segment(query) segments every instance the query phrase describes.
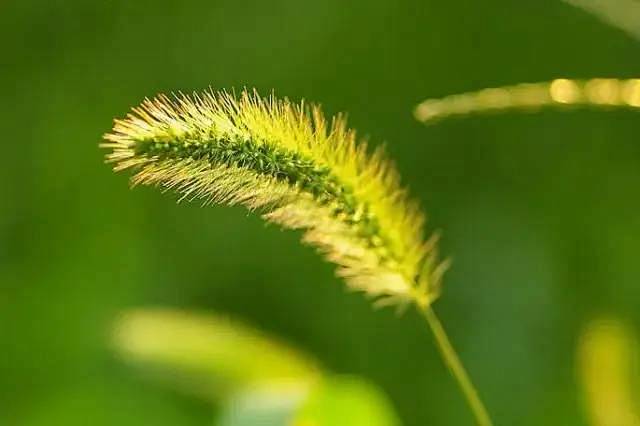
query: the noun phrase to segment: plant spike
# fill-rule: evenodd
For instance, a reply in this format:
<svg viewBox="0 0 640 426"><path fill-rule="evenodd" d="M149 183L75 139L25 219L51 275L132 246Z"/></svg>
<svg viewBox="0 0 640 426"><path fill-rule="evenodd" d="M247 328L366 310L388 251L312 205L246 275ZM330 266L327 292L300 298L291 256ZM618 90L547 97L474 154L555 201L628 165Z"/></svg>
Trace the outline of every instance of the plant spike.
<svg viewBox="0 0 640 426"><path fill-rule="evenodd" d="M147 99L124 119L116 120L112 131L104 136L102 147L112 150L106 157L116 171L133 169L132 185L153 185L178 192L184 200L202 199L205 203L240 204L262 213L262 217L285 228L304 230L303 241L317 248L327 260L338 265L337 274L342 277L350 288L363 292L375 299L377 305L394 305L402 308L414 303L427 318L445 361L458 381L479 425L486 426L491 424L485 410L431 308L431 303L440 295L440 280L449 263L438 261L437 234L427 240L423 239L424 215L400 185L399 175L380 148L369 154L365 143L357 141L355 132L347 128L341 115L328 122L318 107L273 98L262 98L255 92L242 91L240 95L210 90L202 94L165 96Z"/></svg>
<svg viewBox="0 0 640 426"><path fill-rule="evenodd" d="M244 90L239 97L225 92L210 92L188 96L180 94L172 98L162 95L152 100L147 99L123 120L116 120L113 131L106 135L102 146L112 150L107 159L117 170L134 169L133 184L156 185L179 192L182 199L203 199L205 203L242 204L252 210L259 210L265 219L285 227L305 230L303 240L319 249L328 260L338 265L338 274L344 278L350 287L380 299L381 304L405 304L412 301L422 306L437 298L443 265L437 262L435 240L422 241L424 218L416 204L408 199L406 191L400 187L398 174L379 149L369 157L365 143L356 143L355 132L347 128L340 116L327 123L318 107L307 107L271 97L265 99Z"/></svg>

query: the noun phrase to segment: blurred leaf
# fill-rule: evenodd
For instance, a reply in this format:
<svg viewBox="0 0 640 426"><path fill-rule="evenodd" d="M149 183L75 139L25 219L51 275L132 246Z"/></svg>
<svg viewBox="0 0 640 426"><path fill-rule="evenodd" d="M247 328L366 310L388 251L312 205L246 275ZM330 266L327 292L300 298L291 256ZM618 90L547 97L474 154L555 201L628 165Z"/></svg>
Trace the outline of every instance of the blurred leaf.
<svg viewBox="0 0 640 426"><path fill-rule="evenodd" d="M309 396L295 417L293 426L331 426L338 425L361 426L394 426L399 424L398 418L388 398L376 387L369 383L355 377L343 377L341 378L333 378L322 383L312 390Z"/></svg>
<svg viewBox="0 0 640 426"><path fill-rule="evenodd" d="M564 0L565 2L582 9L596 16L605 22L624 31L635 39L640 40L640 3L636 0Z"/></svg>
<svg viewBox="0 0 640 426"><path fill-rule="evenodd" d="M586 406L590 419L590 423L594 426L640 426L640 414L638 400L633 394L633 381L638 372L634 365L637 361L637 342L628 327L618 320L610 319L592 321L585 329L581 337L578 352L578 364L584 392Z"/></svg>
<svg viewBox="0 0 640 426"><path fill-rule="evenodd" d="M267 388L241 394L229 401L216 424L220 426L280 426L291 425L292 419L309 392L301 389L288 389Z"/></svg>
<svg viewBox="0 0 640 426"><path fill-rule="evenodd" d="M319 376L319 370L315 362L276 340L248 327L228 319L209 314L200 314L164 309L140 309L127 312L121 316L114 327L113 342L116 350L127 361L141 367L147 372L170 381L186 391L207 397L226 396L245 389L259 387L263 384L277 384L284 387L305 387Z"/></svg>
<svg viewBox="0 0 640 426"><path fill-rule="evenodd" d="M227 403L218 423L223 426L281 426L293 424L297 426L332 426L338 424L347 424L351 426L393 426L398 424L397 417L388 399L379 389L365 381L354 377L320 378L319 370L313 361L269 337L236 322L209 314L198 314L165 309L137 309L122 314L114 327L113 341L117 350L124 359L156 375L168 379L185 391L207 397L227 397Z"/></svg>
<svg viewBox="0 0 640 426"><path fill-rule="evenodd" d="M218 424L220 426L333 426L338 425L361 426L397 426L399 421L387 397L376 387L361 379L353 377L334 377L318 383L308 394L291 389L264 389L240 395L230 401Z"/></svg>

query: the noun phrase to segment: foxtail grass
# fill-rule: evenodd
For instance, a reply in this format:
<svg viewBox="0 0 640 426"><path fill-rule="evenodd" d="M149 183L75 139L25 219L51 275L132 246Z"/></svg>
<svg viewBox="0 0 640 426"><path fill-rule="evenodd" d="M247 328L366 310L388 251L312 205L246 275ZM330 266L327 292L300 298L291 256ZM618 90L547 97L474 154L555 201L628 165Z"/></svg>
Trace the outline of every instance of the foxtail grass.
<svg viewBox="0 0 640 426"><path fill-rule="evenodd" d="M254 92L243 91L239 96L230 93L209 91L202 94L163 96L145 100L124 119L116 120L112 131L105 135L102 147L110 150L106 158L116 171L132 170L132 185L151 185L174 191L183 199L230 205L239 204L258 212L268 221L286 228L303 230L303 242L314 246L329 261L337 265L337 273L351 289L363 292L375 300L376 305L405 307L412 304L422 312L433 331L445 361L460 385L479 426L491 425L489 417L431 306L440 294L442 276L449 263L439 260L436 236L424 239L425 216L401 185L399 175L381 148L371 152L340 116L327 121L319 107L269 97L264 99Z"/></svg>

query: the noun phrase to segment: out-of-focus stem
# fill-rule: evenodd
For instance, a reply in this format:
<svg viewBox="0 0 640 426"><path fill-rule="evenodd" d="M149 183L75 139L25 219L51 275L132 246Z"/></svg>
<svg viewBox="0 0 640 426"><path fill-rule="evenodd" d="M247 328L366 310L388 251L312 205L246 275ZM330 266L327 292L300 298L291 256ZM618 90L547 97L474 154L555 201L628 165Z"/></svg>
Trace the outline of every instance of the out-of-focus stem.
<svg viewBox="0 0 640 426"><path fill-rule="evenodd" d="M431 306L425 306L420 309L422 316L426 319L428 324L434 335L436 343L445 363L451 372L458 384L476 420L478 426L492 426L492 422L486 409L479 396L477 391L464 367L450 341L442 325Z"/></svg>

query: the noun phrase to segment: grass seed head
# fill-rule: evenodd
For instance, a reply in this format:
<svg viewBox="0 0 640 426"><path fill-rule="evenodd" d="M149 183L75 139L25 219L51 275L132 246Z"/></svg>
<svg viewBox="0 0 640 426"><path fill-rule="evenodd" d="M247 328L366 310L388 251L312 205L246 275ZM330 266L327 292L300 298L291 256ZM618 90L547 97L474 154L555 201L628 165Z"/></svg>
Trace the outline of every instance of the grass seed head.
<svg viewBox="0 0 640 426"><path fill-rule="evenodd" d="M205 203L240 204L260 212L265 219L287 228L304 230L303 241L318 248L327 260L338 265L338 273L352 289L362 291L377 299L377 303L403 305L412 302L424 307L438 296L440 277L446 266L437 260L436 239L423 240L424 215L400 185L399 175L380 149L370 154L364 142L359 142L340 115L327 122L319 108L244 91L238 95L209 91L202 94L163 96L146 100L123 119L116 120L112 131L104 136L102 147L110 150L106 157L116 171L128 169L133 171L132 183L157 186L174 190L187 200L202 199Z"/></svg>

